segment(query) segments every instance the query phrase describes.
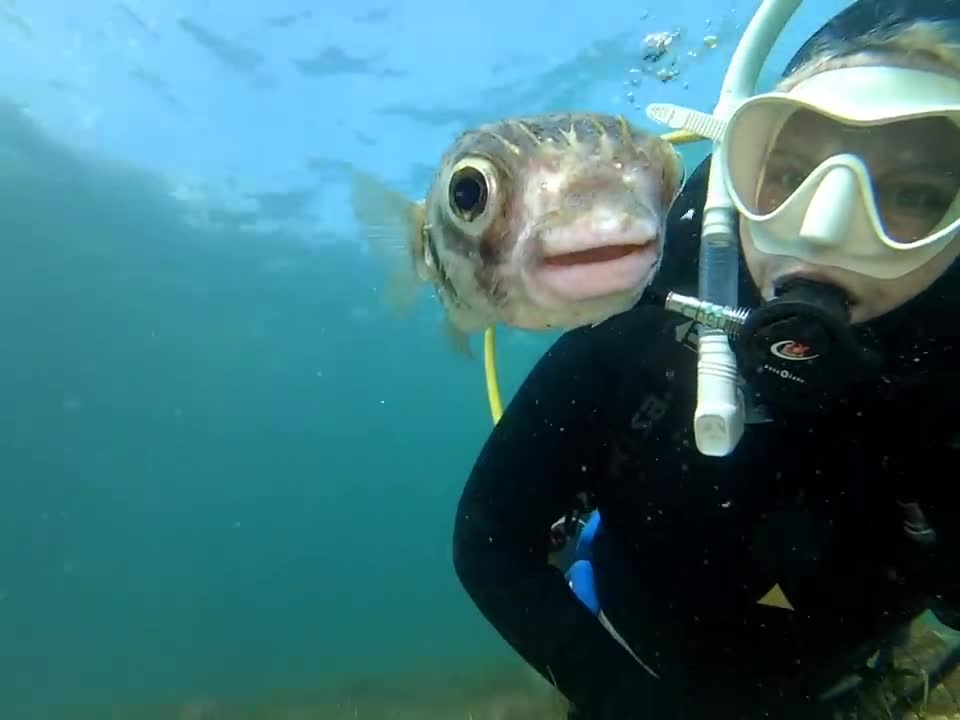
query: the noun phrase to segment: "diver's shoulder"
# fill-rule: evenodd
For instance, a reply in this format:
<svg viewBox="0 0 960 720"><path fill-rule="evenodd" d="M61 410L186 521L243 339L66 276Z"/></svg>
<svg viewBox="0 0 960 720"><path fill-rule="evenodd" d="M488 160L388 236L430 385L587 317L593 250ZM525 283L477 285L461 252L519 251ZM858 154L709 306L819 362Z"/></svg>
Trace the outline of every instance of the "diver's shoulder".
<svg viewBox="0 0 960 720"><path fill-rule="evenodd" d="M629 347L635 349L648 347L662 343L668 344L675 339L675 328L687 320L681 316L667 311L660 307L640 302L630 310L613 317L595 329L605 331L605 341L618 348Z"/></svg>
<svg viewBox="0 0 960 720"><path fill-rule="evenodd" d="M629 359L633 363L648 349L661 343L668 344L676 338L675 326L685 319L655 306L641 303L626 311L613 316L594 326L583 327L567 332L561 339L569 349L586 353L596 357Z"/></svg>
<svg viewBox="0 0 960 720"><path fill-rule="evenodd" d="M665 224L664 250L658 270L651 285L653 289L663 292L671 290L687 294L696 295L703 208L706 196L706 182L710 163L708 157L696 169L671 207Z"/></svg>

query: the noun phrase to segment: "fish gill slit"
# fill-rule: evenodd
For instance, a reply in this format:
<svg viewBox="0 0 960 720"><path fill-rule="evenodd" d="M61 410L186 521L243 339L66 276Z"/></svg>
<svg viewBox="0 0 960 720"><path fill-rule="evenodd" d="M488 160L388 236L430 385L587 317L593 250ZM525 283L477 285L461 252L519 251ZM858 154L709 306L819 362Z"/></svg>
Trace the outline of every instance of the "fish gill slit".
<svg viewBox="0 0 960 720"><path fill-rule="evenodd" d="M437 278L438 284L447 294L447 300L456 306L462 306L462 301L454 285L442 264L437 261Z"/></svg>
<svg viewBox="0 0 960 720"><path fill-rule="evenodd" d="M504 304L507 300L507 294L505 291L502 279L495 276L491 276L487 279L488 289L488 294L493 305L498 306Z"/></svg>

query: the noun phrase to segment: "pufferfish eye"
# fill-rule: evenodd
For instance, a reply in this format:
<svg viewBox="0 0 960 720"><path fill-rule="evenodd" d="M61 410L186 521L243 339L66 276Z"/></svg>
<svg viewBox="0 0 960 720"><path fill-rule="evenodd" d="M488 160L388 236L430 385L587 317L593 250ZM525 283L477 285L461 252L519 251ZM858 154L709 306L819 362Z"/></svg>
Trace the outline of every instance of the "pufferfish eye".
<svg viewBox="0 0 960 720"><path fill-rule="evenodd" d="M451 210L457 217L466 222L471 222L483 213L487 207L488 187L484 174L474 166L466 165L454 171L450 179L449 186L449 205Z"/></svg>

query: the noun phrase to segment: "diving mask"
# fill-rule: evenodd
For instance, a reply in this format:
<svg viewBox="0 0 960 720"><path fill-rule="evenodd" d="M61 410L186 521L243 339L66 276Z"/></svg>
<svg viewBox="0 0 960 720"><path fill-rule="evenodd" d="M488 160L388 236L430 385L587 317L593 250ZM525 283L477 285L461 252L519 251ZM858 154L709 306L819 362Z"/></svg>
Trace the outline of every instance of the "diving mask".
<svg viewBox="0 0 960 720"><path fill-rule="evenodd" d="M767 254L787 256L813 264L837 267L878 278L898 278L924 265L960 231L960 80L916 69L852 66L815 73L787 92L758 95L742 103L724 125L716 157L721 166L725 184L757 250Z"/></svg>

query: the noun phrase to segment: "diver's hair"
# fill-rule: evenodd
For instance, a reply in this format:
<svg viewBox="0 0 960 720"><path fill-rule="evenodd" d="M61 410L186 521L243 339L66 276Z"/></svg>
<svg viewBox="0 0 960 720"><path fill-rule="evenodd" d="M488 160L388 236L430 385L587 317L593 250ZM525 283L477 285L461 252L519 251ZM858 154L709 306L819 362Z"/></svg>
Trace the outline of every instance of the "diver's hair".
<svg viewBox="0 0 960 720"><path fill-rule="evenodd" d="M856 37L826 37L811 50L810 57L792 71L777 84L776 91L787 91L802 81L820 72L834 68L860 64L865 65L876 65L878 60L901 67L928 70L960 78L960 20L919 20L889 24Z"/></svg>

